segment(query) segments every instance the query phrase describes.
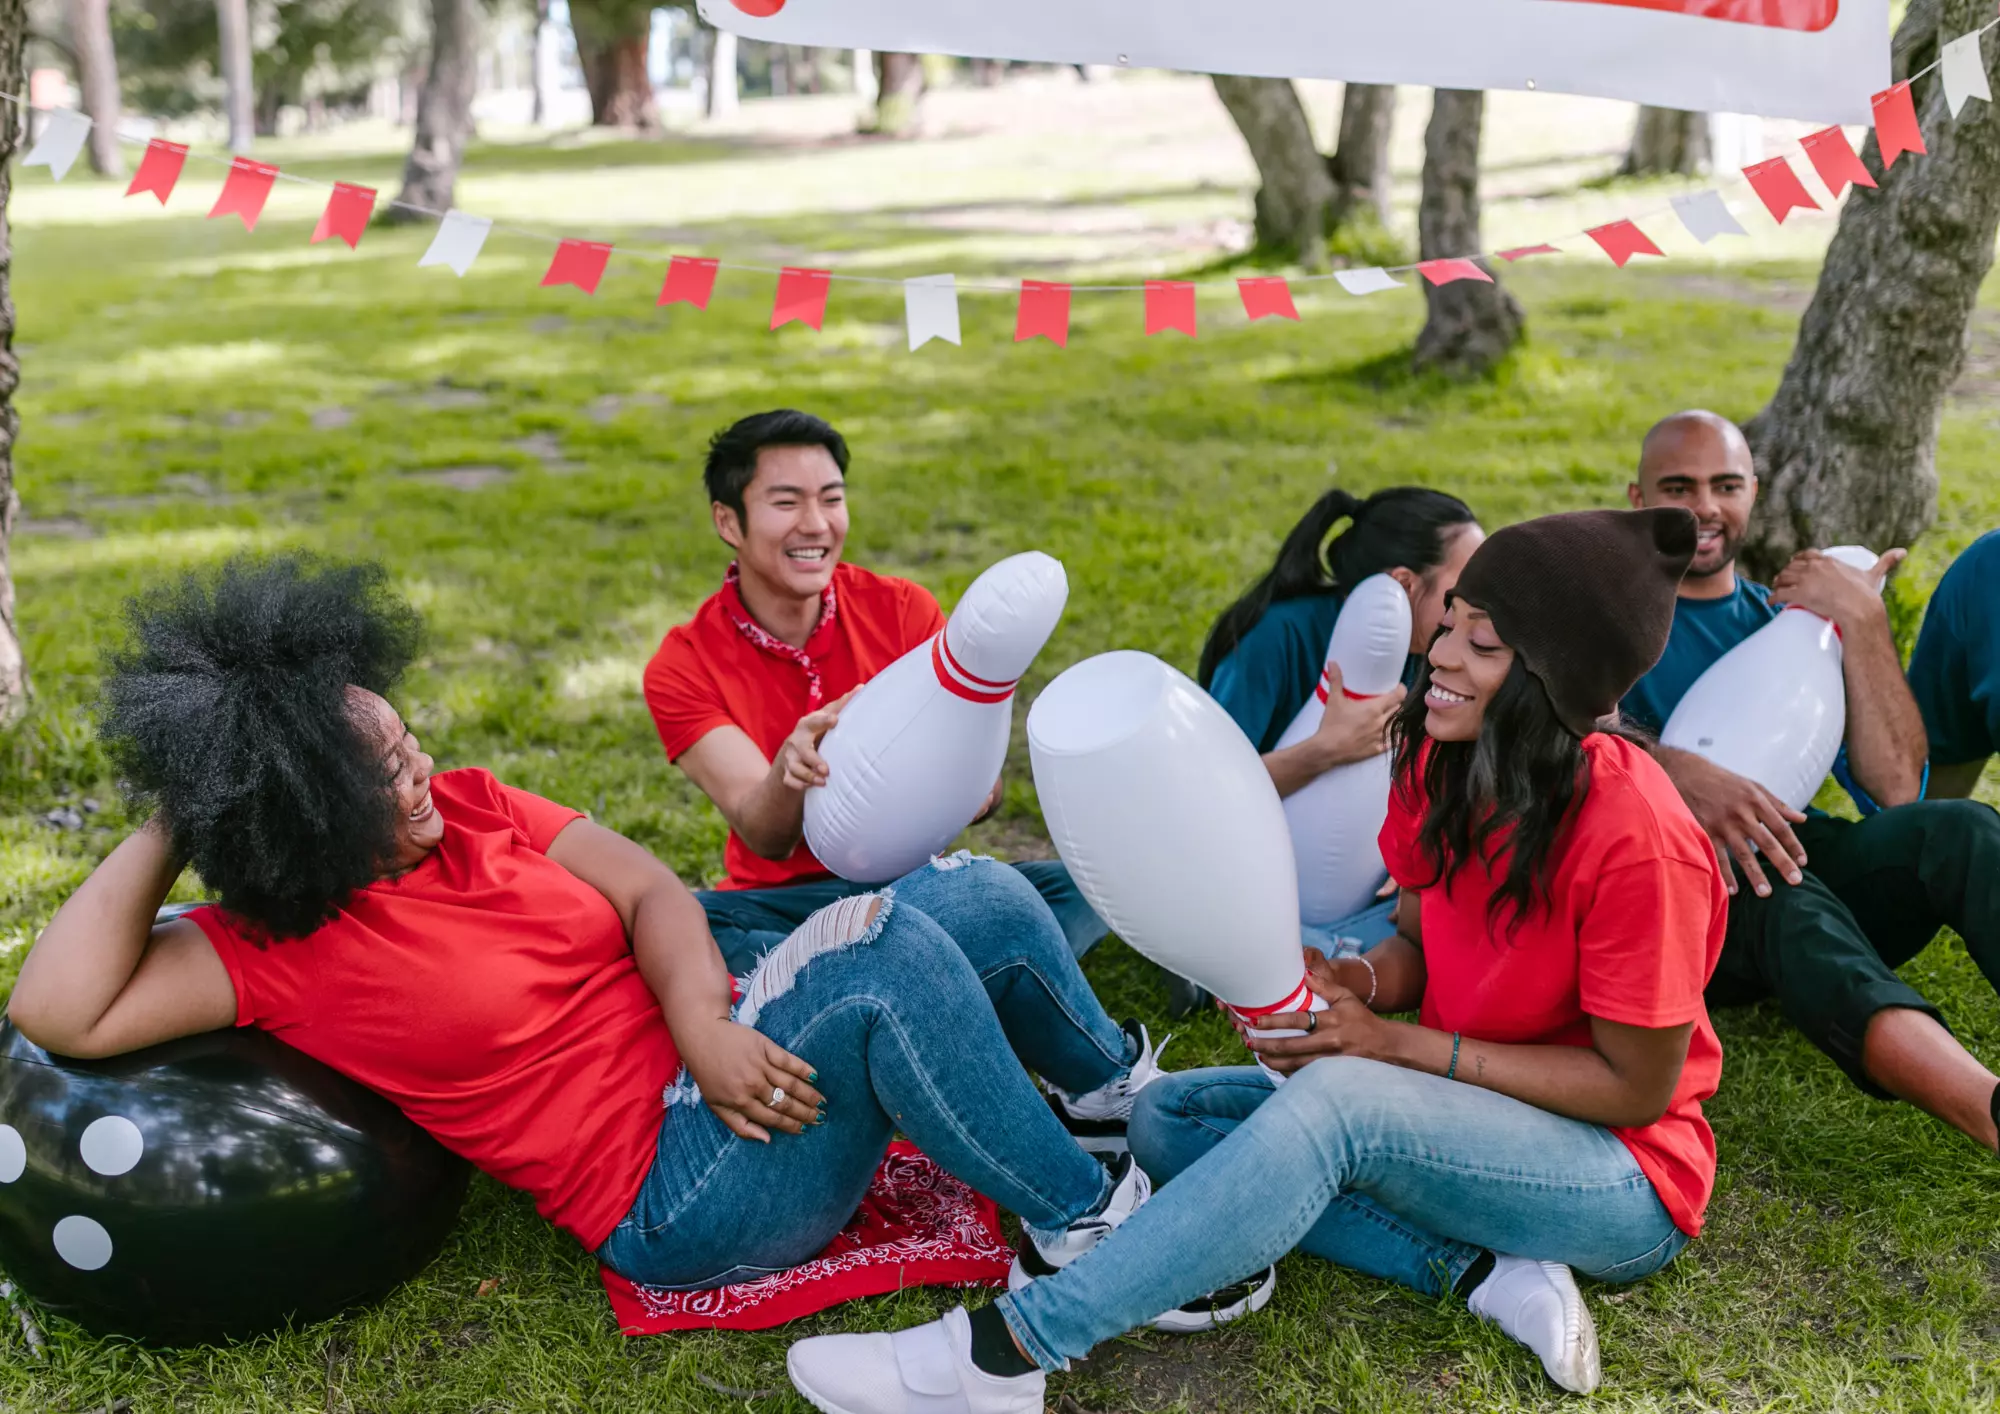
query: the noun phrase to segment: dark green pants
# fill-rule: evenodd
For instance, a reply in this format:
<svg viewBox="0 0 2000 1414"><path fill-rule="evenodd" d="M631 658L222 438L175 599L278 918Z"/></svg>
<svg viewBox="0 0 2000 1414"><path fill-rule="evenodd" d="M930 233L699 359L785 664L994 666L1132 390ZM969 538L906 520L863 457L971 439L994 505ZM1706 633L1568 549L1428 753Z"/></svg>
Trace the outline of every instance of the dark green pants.
<svg viewBox="0 0 2000 1414"><path fill-rule="evenodd" d="M1805 880L1795 887L1775 880L1773 896L1760 900L1745 885L1731 898L1725 947L1706 996L1713 1008L1775 996L1790 1021L1867 1092L1883 1096L1862 1070L1861 1049L1869 1019L1884 1008L1904 1006L1943 1020L1937 1009L1895 974L1946 926L1956 930L1988 981L2000 988L2000 813L1975 801L1945 801L1892 808L1860 822L1814 817L1795 829L1809 859Z"/></svg>

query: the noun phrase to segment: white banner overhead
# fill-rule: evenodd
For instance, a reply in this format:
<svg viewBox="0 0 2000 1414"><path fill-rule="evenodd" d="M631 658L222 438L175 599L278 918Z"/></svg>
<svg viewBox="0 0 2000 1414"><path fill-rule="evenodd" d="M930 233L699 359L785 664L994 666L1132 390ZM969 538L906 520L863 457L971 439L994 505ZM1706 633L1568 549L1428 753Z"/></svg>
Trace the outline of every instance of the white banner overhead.
<svg viewBox="0 0 2000 1414"><path fill-rule="evenodd" d="M779 43L1052 62L1479 89L1539 89L1711 112L1741 112L1822 122L1864 123L1870 120L1869 96L1890 84L1890 0L697 0L704 20L743 37Z"/></svg>

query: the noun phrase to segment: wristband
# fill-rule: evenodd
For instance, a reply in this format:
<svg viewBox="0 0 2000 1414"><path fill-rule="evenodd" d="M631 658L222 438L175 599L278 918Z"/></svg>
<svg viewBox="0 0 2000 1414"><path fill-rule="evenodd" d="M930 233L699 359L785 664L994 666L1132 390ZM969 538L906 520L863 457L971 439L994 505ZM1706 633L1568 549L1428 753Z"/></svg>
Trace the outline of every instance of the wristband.
<svg viewBox="0 0 2000 1414"><path fill-rule="evenodd" d="M1362 964L1369 971L1371 980L1370 990L1363 1004L1372 1010L1379 990L1379 978L1371 962L1363 955L1358 954L1352 959Z"/></svg>
<svg viewBox="0 0 2000 1414"><path fill-rule="evenodd" d="M1452 1055L1448 1069L1444 1074L1444 1078L1448 1080L1454 1079L1459 1057L1461 1041L1461 1033L1453 1032L1453 1039Z"/></svg>

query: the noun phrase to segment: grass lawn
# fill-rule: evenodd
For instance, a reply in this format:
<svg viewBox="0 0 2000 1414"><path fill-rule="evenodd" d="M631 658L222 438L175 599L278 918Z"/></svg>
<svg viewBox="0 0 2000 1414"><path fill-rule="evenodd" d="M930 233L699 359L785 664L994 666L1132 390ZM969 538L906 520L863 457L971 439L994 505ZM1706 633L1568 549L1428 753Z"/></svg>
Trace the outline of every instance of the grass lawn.
<svg viewBox="0 0 2000 1414"><path fill-rule="evenodd" d="M90 733L96 655L117 635L119 598L166 573L242 550L295 546L382 559L429 618L430 644L400 703L440 765L481 764L640 839L692 881L719 871L722 822L665 761L636 690L640 664L721 576L697 473L706 434L743 412L786 403L824 412L854 443L852 559L955 595L999 555L1039 547L1067 563L1071 606L1023 696L1080 656L1141 646L1191 670L1204 630L1331 473L1358 490L1415 480L1463 493L1489 525L1618 499L1641 432L1662 412L1693 403L1747 417L1775 386L1814 267L1809 248L1759 245L1743 266L1683 261L1618 274L1592 261L1531 263L1508 275L1529 311L1531 340L1494 381L1466 388L1412 379L1401 370L1422 310L1414 291L1357 301L1316 286L1299 325L1247 325L1226 300L1204 300L1202 339L1144 338L1137 296L1078 296L1073 347L1013 346L1011 301L967 296L964 345L907 354L894 287L837 287L825 330L768 332L769 277L725 274L710 312L654 310L659 267L618 260L595 299L535 287L547 251L497 234L469 278L414 267L429 231L372 231L356 253L305 245L316 209L285 190L255 234L200 219L215 186L189 187L164 214L77 179L56 191L37 172L17 194L15 279L23 369L17 586L39 700L0 744L0 994L57 903L131 825ZM1656 1281L1589 1293L1606 1349L1605 1409L1976 1410L2000 1403L2000 1166L1926 1118L1864 1099L1766 1009L1718 1018L1729 1062L1713 1116L1723 1164L1707 1235ZM922 1293L864 1302L783 1334L621 1339L587 1260L518 1197L482 1181L439 1263L376 1309L240 1348L155 1353L51 1321L44 1364L0 1327L0 1409L157 1411L801 1410L781 1372L784 1347L800 1333L922 1322L956 1298ZM1246 210L1239 153L1148 177L1090 132L1050 148L1050 169L976 131L914 148L752 139L480 150L459 196L464 206L619 241L803 259L851 248L883 270L999 275L1045 264L1144 271L1202 266ZM1295 1259L1269 1313L1210 1338L1121 1340L1053 1385L1063 1411L1537 1409L1562 1403L1528 1355L1454 1307ZM1917 547L1900 602L1911 614L1954 552L2000 518L2000 386L1983 313L1971 372L1946 417L1939 527ZM1948 938L1907 969L1989 1064L2000 1059L2000 1001ZM1532 155L1507 171L1494 229L1539 236L1631 194L1538 189ZM1111 942L1086 967L1114 1014L1164 1021L1152 974ZM1047 851L1018 739L1004 814L969 840L1003 854ZM1240 1059L1234 1036L1213 1015L1181 1028L1177 1066ZM331 176L391 181L387 156L304 150ZM66 832L38 817L88 798L102 806ZM1196 109L1186 84L1162 109Z"/></svg>

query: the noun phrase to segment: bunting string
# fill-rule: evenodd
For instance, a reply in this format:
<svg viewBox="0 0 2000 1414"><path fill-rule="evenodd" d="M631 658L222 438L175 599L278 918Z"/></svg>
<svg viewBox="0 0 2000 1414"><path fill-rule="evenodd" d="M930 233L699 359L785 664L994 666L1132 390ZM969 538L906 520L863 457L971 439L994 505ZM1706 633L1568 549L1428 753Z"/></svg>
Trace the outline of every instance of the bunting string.
<svg viewBox="0 0 2000 1414"><path fill-rule="evenodd" d="M1744 167L1736 181L1671 197L1667 205L1531 245L1361 269L1212 281L1157 280L1107 284L957 279L954 275L886 276L795 266L769 266L577 239L453 210L437 211L349 183L316 181L249 158L194 153L185 144L118 133L119 140L145 149L126 195L152 195L165 206L189 161L228 169L209 218L234 215L252 232L277 181L327 192L327 203L309 242L337 239L356 249L378 206L434 220L438 227L418 266L444 265L464 277L495 231L555 248L541 286L569 286L593 296L613 256L668 262L657 303L707 310L720 270L777 277L770 329L796 322L822 329L833 283L902 287L911 352L935 340L960 345L959 293L998 294L1017 298L1015 342L1043 339L1068 347L1073 294L1142 294L1147 335L1175 332L1197 338L1197 296L1203 290L1233 290L1249 320L1300 320L1292 287L1333 281L1352 297L1408 287L1409 274L1434 287L1465 280L1491 283L1494 269L1587 240L1621 269L1638 256L1662 257L1665 253L1639 224L1670 217L1704 246L1723 236L1749 235L1723 192L1746 186L1779 225L1797 210L1822 210L1787 153ZM1937 59L1870 100L1883 171L1901 158L1927 154L1911 92L1914 82L1938 70L1954 122L1970 101L1993 102L1980 40L2000 25L2000 17L1940 47ZM45 115L45 123L23 165L47 167L58 183L71 171L92 128L89 116L72 109L38 107L21 95L0 93L0 99ZM1849 188L1878 185L1841 127L1835 125L1801 138L1798 150L1835 201Z"/></svg>

